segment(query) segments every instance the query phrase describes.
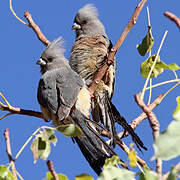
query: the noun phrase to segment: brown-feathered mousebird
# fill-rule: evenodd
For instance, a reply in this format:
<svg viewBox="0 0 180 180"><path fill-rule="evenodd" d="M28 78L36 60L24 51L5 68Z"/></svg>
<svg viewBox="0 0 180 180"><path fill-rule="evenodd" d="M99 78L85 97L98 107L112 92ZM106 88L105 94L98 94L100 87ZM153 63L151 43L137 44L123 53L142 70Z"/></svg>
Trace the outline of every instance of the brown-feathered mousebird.
<svg viewBox="0 0 180 180"><path fill-rule="evenodd" d="M90 95L88 90L83 80L76 72L72 70L67 60L64 56L62 46L62 38L58 38L51 43L43 52L40 59L36 63L40 65L41 69L42 76L39 82L37 97L44 117L47 120L53 120L53 125L57 126L61 124L65 121L70 121L77 125L82 131L82 137L76 137L74 138L78 145L81 151L88 162L95 172L99 175L106 159L110 157L115 153L99 135L89 124Z"/></svg>
<svg viewBox="0 0 180 180"><path fill-rule="evenodd" d="M98 17L97 9L93 5L89 4L79 10L75 17L74 22L72 29L74 29L76 33L76 39L71 51L70 60L70 65L74 71L75 71L86 81L86 85L89 86L93 80L94 77L97 72L102 66L106 62L108 54L112 47L112 44L106 34L105 29ZM91 98L91 113L94 121L98 122L103 124L106 129L110 131L112 139L111 138L113 147L115 147L116 142L115 138L116 134L115 122L117 121L123 128L131 134L133 140L137 145L139 149L139 145L145 149L146 149L138 136L134 132L130 125L126 121L120 114L112 103L112 98L114 90L115 77L116 71L116 61L114 57L114 62L109 68L101 81L98 85L93 98Z"/></svg>

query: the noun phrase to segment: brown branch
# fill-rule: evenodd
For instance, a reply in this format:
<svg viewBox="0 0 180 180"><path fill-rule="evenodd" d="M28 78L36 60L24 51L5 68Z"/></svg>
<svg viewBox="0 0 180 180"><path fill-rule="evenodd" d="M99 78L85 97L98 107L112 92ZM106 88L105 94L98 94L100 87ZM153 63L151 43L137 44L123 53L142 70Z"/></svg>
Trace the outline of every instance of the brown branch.
<svg viewBox="0 0 180 180"><path fill-rule="evenodd" d="M175 22L179 29L180 29L180 18L177 17L177 16L170 12L164 12L164 15L172 21Z"/></svg>
<svg viewBox="0 0 180 180"><path fill-rule="evenodd" d="M6 151L11 165L12 171L12 173L15 178L16 179L17 179L16 170L14 161L12 157L11 147L10 142L10 138L9 134L10 134L8 127L4 132L4 135L6 143Z"/></svg>
<svg viewBox="0 0 180 180"><path fill-rule="evenodd" d="M155 115L150 108L148 108L138 94L135 95L135 100L136 102L146 114L148 118L150 126L151 126L153 132L153 136L154 140L159 136L160 125ZM156 171L159 176L160 180L162 176L162 161L159 157L156 161Z"/></svg>
<svg viewBox="0 0 180 180"><path fill-rule="evenodd" d="M105 74L110 65L113 64L113 60L116 53L124 41L130 31L135 24L142 9L147 0L142 0L137 6L129 22L125 28L123 32L120 36L119 38L111 50L108 55L107 61L103 66L103 67L99 69L98 73L95 75L94 79L89 88L90 93L93 94L96 89L98 85L98 84L101 80Z"/></svg>
<svg viewBox="0 0 180 180"><path fill-rule="evenodd" d="M48 168L54 179L55 180L59 180L58 176L53 166L53 162L49 160L48 159L47 164Z"/></svg>
<svg viewBox="0 0 180 180"><path fill-rule="evenodd" d="M111 50L108 55L107 62L100 68L98 72L95 76L94 79L89 88L90 94L93 94L97 87L99 83L105 74L110 65L113 63L113 60L116 53L120 47L121 45L124 41L127 35L135 24L142 9L147 0L142 0L137 6L129 22L125 28L123 32ZM50 44L50 43L47 39L42 33L40 29L34 22L31 15L30 15L28 11L27 10L24 14L25 17L29 23L29 27L31 27L36 34L39 40L46 46Z"/></svg>
<svg viewBox="0 0 180 180"><path fill-rule="evenodd" d="M3 104L3 105L0 106L1 110L5 111L9 111L11 114L15 114L26 115L35 117L39 118L44 119L43 116L43 114L42 113L37 111L27 110L15 107L8 107L8 106Z"/></svg>
<svg viewBox="0 0 180 180"><path fill-rule="evenodd" d="M33 30L36 34L39 40L46 46L47 46L51 43L50 42L41 31L39 27L35 24L30 13L27 11L24 13L24 16L27 20L29 24L28 26L33 29Z"/></svg>
<svg viewBox="0 0 180 180"><path fill-rule="evenodd" d="M130 149L126 145L119 137L119 136L114 137L116 138L116 142L119 147L127 153L131 152L130 151ZM149 168L145 161L140 158L140 157L136 155L137 161L141 167L146 167L148 170ZM109 131L104 129L104 130L100 132L101 135L105 137L109 137L107 138L111 139L111 135ZM107 143L108 145L110 142L110 140L106 141Z"/></svg>
<svg viewBox="0 0 180 180"><path fill-rule="evenodd" d="M132 121L131 122L130 124L133 129L137 129L136 128L143 120L147 118L147 116L145 112L144 112L137 117L137 118ZM162 97L163 97L163 94L161 94L149 105L148 106L149 109L152 110L158 105L159 105L160 102ZM118 134L118 135L120 139L123 135L123 138L128 136L129 134L127 131L125 135L124 132L124 130Z"/></svg>

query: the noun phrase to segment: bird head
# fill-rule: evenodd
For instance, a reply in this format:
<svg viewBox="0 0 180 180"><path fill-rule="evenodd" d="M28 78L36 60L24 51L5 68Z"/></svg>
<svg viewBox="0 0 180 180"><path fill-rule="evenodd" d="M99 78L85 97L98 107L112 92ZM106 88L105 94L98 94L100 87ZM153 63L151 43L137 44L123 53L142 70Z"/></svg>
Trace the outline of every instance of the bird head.
<svg viewBox="0 0 180 180"><path fill-rule="evenodd" d="M91 4L87 4L79 10L75 17L73 26L72 27L76 32L76 38L86 36L98 35L102 35L106 36L105 30L103 25L98 18L98 12L95 6Z"/></svg>
<svg viewBox="0 0 180 180"><path fill-rule="evenodd" d="M40 59L35 63L39 65L40 65L42 74L49 70L64 66L68 64L68 62L66 58L64 56L64 49L62 47L64 40L60 37L56 39L49 45L48 45L41 55Z"/></svg>

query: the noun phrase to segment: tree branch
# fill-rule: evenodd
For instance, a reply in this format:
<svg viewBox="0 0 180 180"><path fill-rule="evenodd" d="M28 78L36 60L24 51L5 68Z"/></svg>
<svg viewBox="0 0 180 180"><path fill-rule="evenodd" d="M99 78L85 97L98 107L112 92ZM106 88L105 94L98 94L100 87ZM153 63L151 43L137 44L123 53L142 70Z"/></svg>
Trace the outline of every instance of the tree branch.
<svg viewBox="0 0 180 180"><path fill-rule="evenodd" d="M164 15L172 21L175 22L179 29L180 29L180 18L177 17L177 16L170 12L166 11L165 13L164 11Z"/></svg>
<svg viewBox="0 0 180 180"><path fill-rule="evenodd" d="M135 24L142 9L147 0L142 0L137 6L129 22L125 28L123 32L120 36L119 38L111 50L108 55L107 61L99 70L95 76L94 79L89 88L90 93L93 94L97 87L99 83L105 74L110 65L113 64L113 60L116 53L124 41L130 31Z"/></svg>
<svg viewBox="0 0 180 180"><path fill-rule="evenodd" d="M145 105L145 104L138 94L135 95L135 100L136 102L146 114L148 118L149 122L153 132L153 136L154 140L159 136L160 125L155 115L149 107ZM156 163L156 171L159 176L160 180L162 176L162 160L159 158L157 158Z"/></svg>
<svg viewBox="0 0 180 180"><path fill-rule="evenodd" d="M125 39L127 35L132 28L135 24L140 13L143 7L147 0L142 0L137 6L129 22L125 28L123 32L108 55L107 62L102 66L104 67L100 68L98 72L94 78L94 80L90 86L89 89L90 93L93 94L97 87L99 83L105 74L110 65L113 63L113 60L116 53ZM27 10L24 14L24 15L27 20L29 24L28 26L31 27L36 34L39 40L46 46L47 46L51 43L50 42L43 34L40 29L34 22L31 15Z"/></svg>
<svg viewBox="0 0 180 180"><path fill-rule="evenodd" d="M58 176L53 166L53 162L49 160L48 159L47 164L48 168L52 175L54 179L55 180L59 180Z"/></svg>
<svg viewBox="0 0 180 180"><path fill-rule="evenodd" d="M28 26L33 29L33 30L36 34L39 40L46 46L47 46L51 43L50 42L41 31L39 27L35 24L30 13L27 11L24 13L24 16L27 20L29 24Z"/></svg>
<svg viewBox="0 0 180 180"><path fill-rule="evenodd" d="M31 116L39 118L44 119L43 116L43 114L42 113L37 111L27 110L15 107L13 107L11 106L10 108L6 105L1 106L3 105L0 106L1 110L6 111L12 112L10 113L13 114L17 114Z"/></svg>
<svg viewBox="0 0 180 180"><path fill-rule="evenodd" d="M118 135L114 138L116 138L116 142L118 146L128 154L129 154L130 150L127 145L123 142L119 136ZM140 158L140 157L136 155L137 161L141 167L146 167L148 170L149 168L145 161ZM100 134L105 137L109 137L107 138L111 139L111 135L109 131L105 129L102 130L104 131L100 131ZM107 144L111 143L110 142L110 140L106 141Z"/></svg>
<svg viewBox="0 0 180 180"><path fill-rule="evenodd" d="M143 120L147 118L147 116L145 112L144 112L137 117L137 118L132 121L131 122L130 124L133 129L137 129L136 128ZM161 98L163 97L163 94L161 94L149 105L148 106L149 109L152 110L161 102ZM127 131L126 134L124 134L124 130L118 134L119 138L122 138L123 135L123 138L129 135L129 134Z"/></svg>
<svg viewBox="0 0 180 180"><path fill-rule="evenodd" d="M12 157L11 147L10 143L10 139L9 135L10 133L8 128L4 131L4 135L6 143L6 151L11 165L12 171L12 173L15 178L16 180L17 178L17 177L15 165L14 161Z"/></svg>

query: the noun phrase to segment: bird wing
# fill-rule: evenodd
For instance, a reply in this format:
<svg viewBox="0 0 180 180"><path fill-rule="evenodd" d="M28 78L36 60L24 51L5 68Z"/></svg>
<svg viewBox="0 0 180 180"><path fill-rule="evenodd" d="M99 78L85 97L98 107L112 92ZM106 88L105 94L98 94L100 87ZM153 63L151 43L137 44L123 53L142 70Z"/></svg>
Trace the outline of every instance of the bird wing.
<svg viewBox="0 0 180 180"><path fill-rule="evenodd" d="M63 68L59 68L49 71L48 71L44 74L40 80L38 90L38 100L40 104L44 107L49 109L53 113L58 115L59 120L62 120L68 116L70 111L72 107L75 103L77 99L77 96L80 90L84 84L82 79L74 72L69 68L61 67Z"/></svg>

